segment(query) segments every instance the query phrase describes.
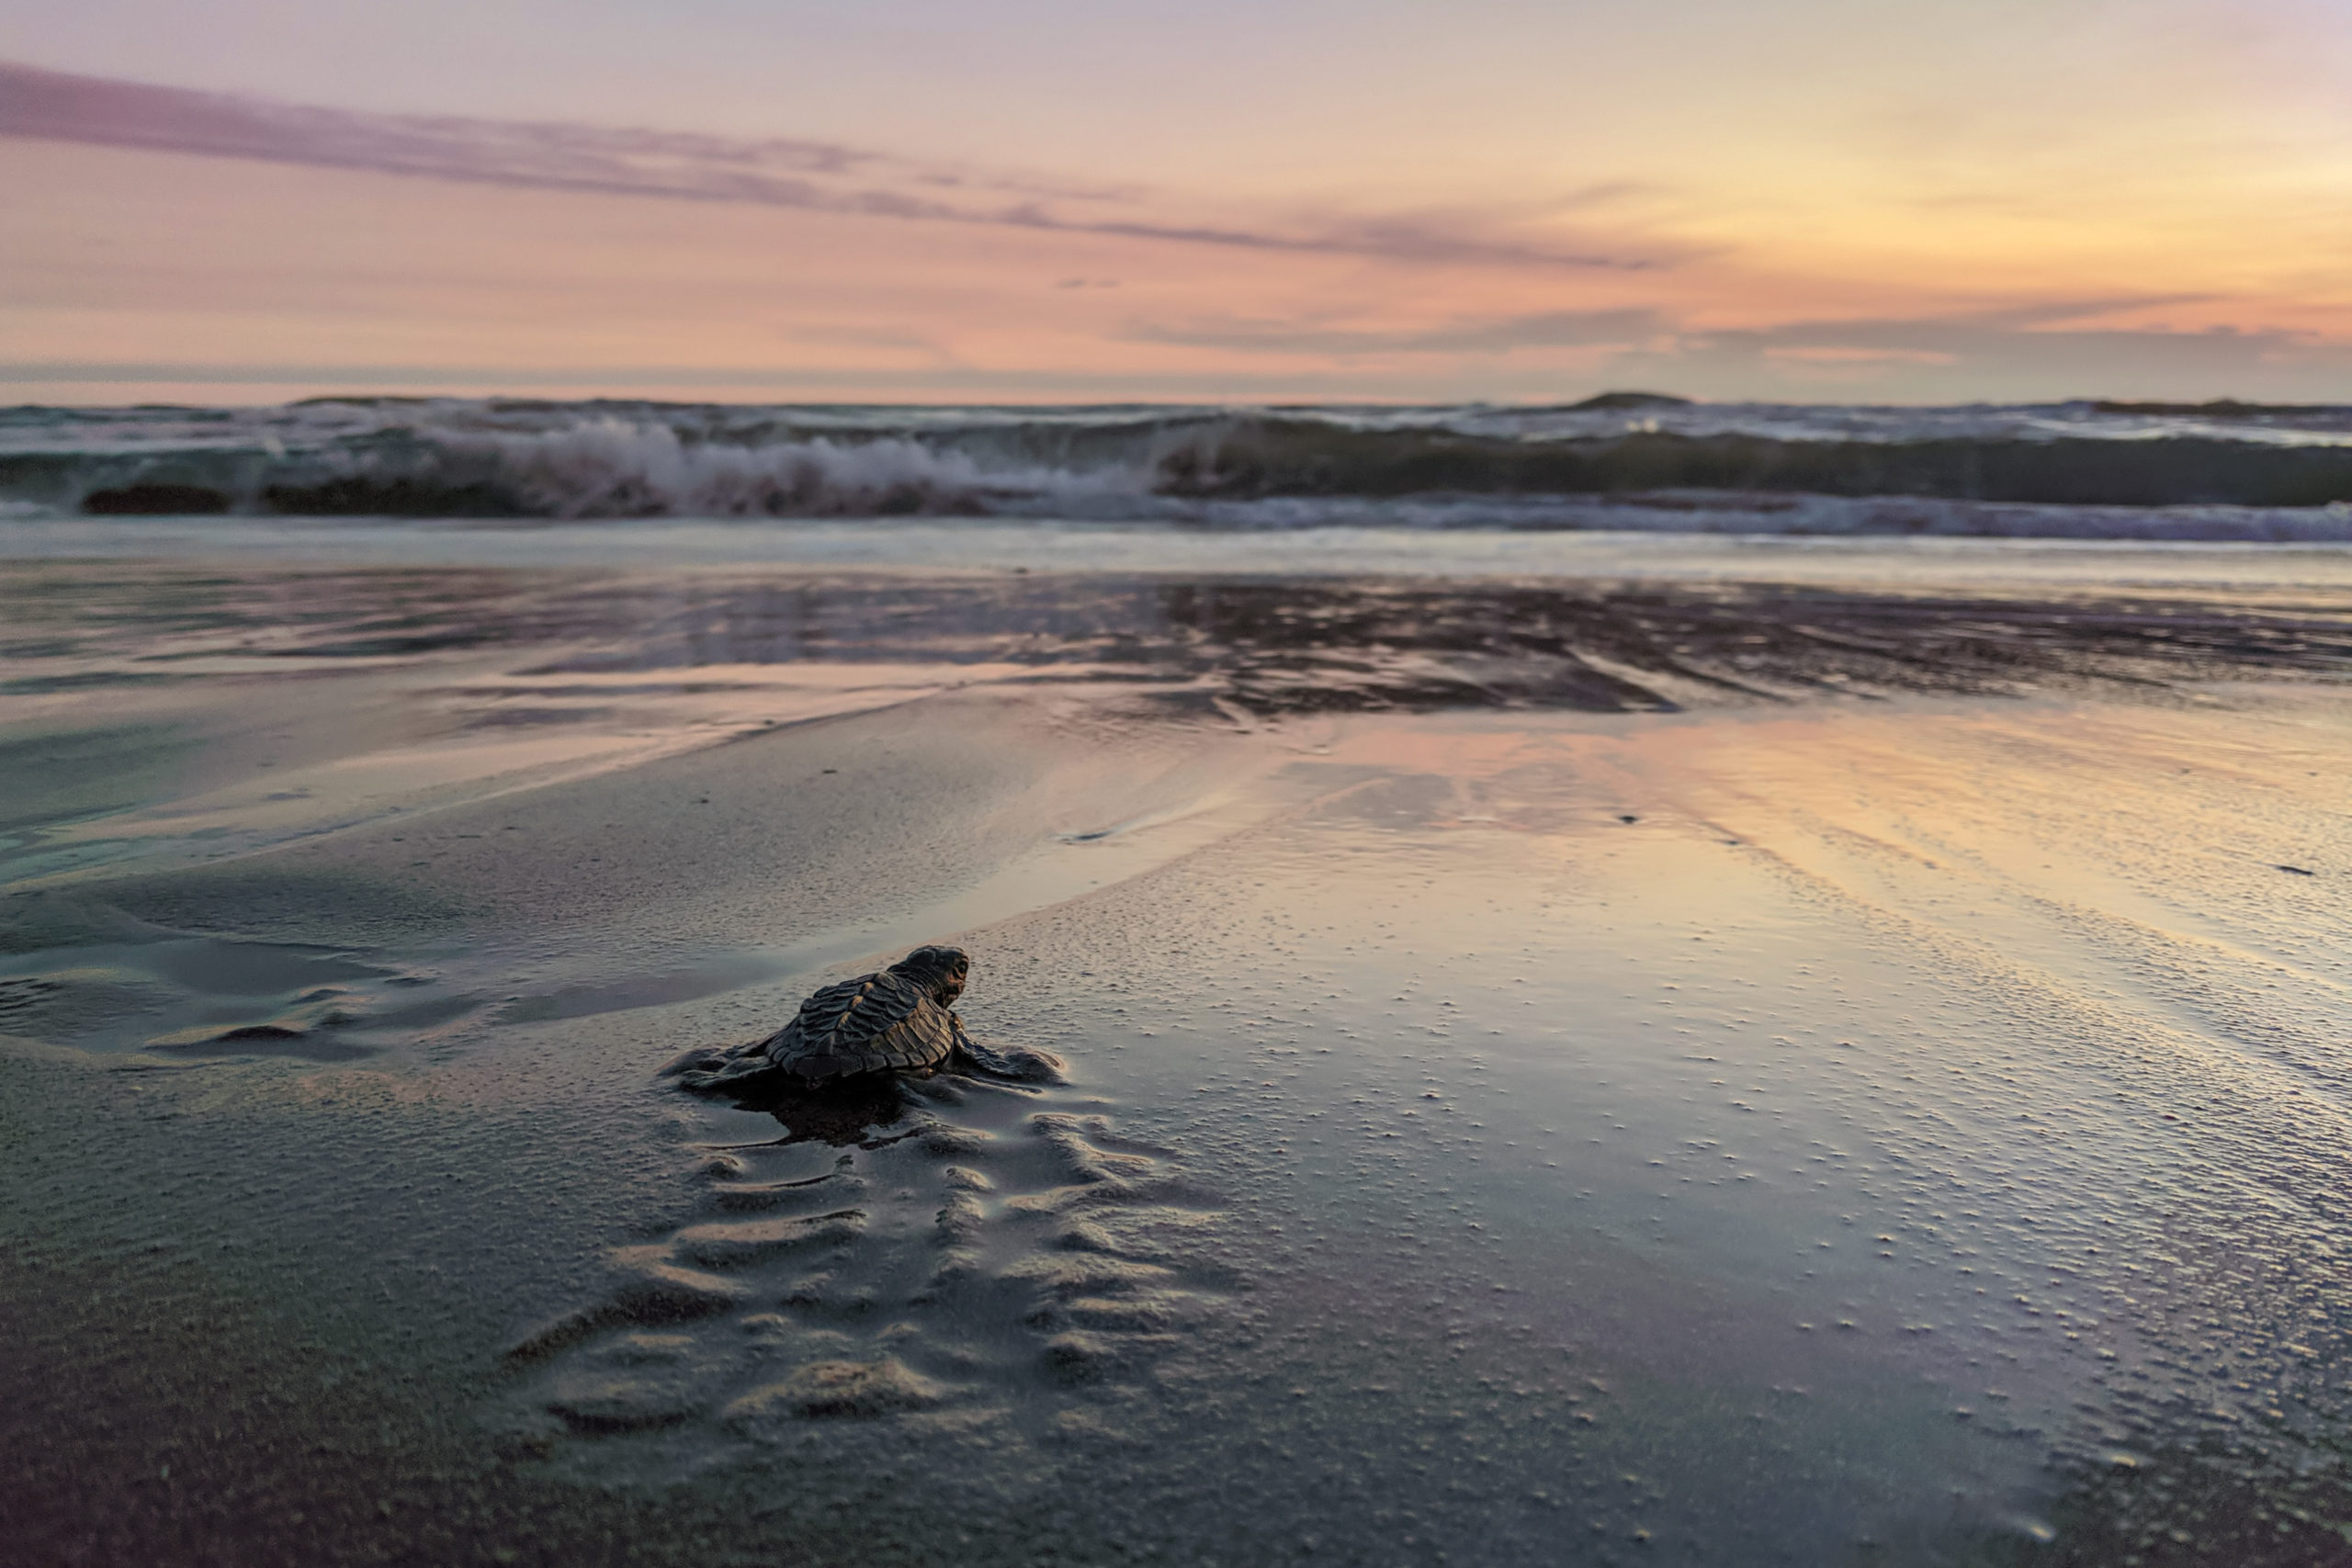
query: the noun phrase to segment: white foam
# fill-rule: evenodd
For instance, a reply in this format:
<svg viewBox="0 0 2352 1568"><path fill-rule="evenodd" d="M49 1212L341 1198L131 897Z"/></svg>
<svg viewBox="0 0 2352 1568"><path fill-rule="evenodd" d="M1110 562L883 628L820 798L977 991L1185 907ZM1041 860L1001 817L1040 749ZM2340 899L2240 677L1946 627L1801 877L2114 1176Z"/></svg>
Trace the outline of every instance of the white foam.
<svg viewBox="0 0 2352 1568"><path fill-rule="evenodd" d="M657 515L718 517L942 513L1049 498L1078 503L1091 496L1141 491L1134 475L1080 475L1040 466L991 469L968 453L901 436L847 442L825 436L753 446L686 440L666 424L605 418L556 430L524 434L438 434L435 444L458 459L488 459L535 511L566 518Z"/></svg>

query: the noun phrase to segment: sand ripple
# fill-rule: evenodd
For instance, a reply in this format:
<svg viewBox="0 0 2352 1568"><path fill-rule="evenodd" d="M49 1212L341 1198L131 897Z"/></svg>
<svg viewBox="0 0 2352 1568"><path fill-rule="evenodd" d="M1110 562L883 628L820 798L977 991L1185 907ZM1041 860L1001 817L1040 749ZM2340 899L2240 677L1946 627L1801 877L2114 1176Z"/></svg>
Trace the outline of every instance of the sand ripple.
<svg viewBox="0 0 2352 1568"><path fill-rule="evenodd" d="M516 1342L508 1420L546 1442L602 1444L629 1438L677 1445L686 1453L784 1437L810 1420L921 1420L924 1430L975 1422L1056 1442L1131 1441L1136 1399L1148 1404L1157 1381L1213 1342L1239 1280L1217 1252L1222 1211L1179 1151L1124 1138L1112 1117L1060 1090L1036 1093L945 1082L912 1091L905 1114L842 1154L808 1140L715 1150L700 1166L690 1219L656 1242L616 1249L604 1292Z"/></svg>

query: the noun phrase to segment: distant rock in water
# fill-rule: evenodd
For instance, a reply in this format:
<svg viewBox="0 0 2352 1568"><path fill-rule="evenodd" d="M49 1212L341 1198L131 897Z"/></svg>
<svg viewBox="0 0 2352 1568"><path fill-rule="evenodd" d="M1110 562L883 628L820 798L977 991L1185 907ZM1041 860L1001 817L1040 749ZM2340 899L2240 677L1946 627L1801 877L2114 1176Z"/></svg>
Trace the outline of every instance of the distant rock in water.
<svg viewBox="0 0 2352 1568"><path fill-rule="evenodd" d="M139 483L121 487L95 491L84 497L81 507L85 513L96 515L160 515L218 514L227 512L231 499L220 491L198 485L163 483Z"/></svg>
<svg viewBox="0 0 2352 1568"><path fill-rule="evenodd" d="M1572 412L1589 411L1593 412L1633 411L1654 408L1692 406L1694 400L1672 395L1634 390L1611 390L1566 406Z"/></svg>

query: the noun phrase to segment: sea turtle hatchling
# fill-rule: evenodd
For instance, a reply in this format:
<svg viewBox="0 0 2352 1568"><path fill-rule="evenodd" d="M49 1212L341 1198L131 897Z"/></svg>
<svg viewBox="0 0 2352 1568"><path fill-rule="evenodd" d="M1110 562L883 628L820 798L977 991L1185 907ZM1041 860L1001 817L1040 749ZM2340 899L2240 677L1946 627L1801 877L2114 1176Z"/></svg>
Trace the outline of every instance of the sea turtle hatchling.
<svg viewBox="0 0 2352 1568"><path fill-rule="evenodd" d="M787 1025L768 1037L734 1050L702 1048L674 1059L662 1071L695 1089L742 1092L774 1089L813 1089L895 1072L928 1073L944 1067L1019 1081L1050 1079L1060 1064L1047 1054L1016 1048L994 1050L972 1042L952 1005L963 992L969 971L968 955L957 947L922 946L885 969L826 987L808 997Z"/></svg>

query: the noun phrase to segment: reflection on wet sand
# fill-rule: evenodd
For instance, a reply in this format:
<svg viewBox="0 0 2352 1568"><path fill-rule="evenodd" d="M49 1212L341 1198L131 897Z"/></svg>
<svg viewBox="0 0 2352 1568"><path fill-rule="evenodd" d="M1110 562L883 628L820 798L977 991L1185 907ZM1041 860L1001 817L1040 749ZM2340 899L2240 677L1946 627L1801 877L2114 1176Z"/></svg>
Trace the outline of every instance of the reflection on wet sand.
<svg viewBox="0 0 2352 1568"><path fill-rule="evenodd" d="M20 698L115 683L358 668L500 649L536 653L505 671L512 687L452 691L481 704L483 722L531 722L519 705L499 718L489 699L676 697L751 679L763 667L806 665L805 682L856 685L859 666L924 666L932 680L1002 681L1065 667L1223 691L1255 711L1512 704L1615 712L1678 706L1687 694L1715 701L1857 692L2001 693L2048 682L2182 681L2245 671L2340 672L2352 654L2352 602L2337 588L2130 595L2095 590L1956 593L1732 583L1202 578L972 574L942 578L777 570L710 573L259 568L237 573L83 564L15 569L0 584L11 626L6 691Z"/></svg>
<svg viewBox="0 0 2352 1568"><path fill-rule="evenodd" d="M1054 683L1126 686L1139 713L1250 727L1285 716L1472 706L1654 713L1826 698L2154 690L2240 674L2339 676L2352 662L2352 600L2328 589L2130 598L2078 592L1986 596L1776 585L988 575L935 578L816 571L711 573L77 564L21 566L0 578L0 719L17 731L0 752L31 785L0 842L0 862L22 877L127 858L211 859L424 808L585 778L727 739L966 689ZM136 809L103 809L94 794L133 779Z"/></svg>

